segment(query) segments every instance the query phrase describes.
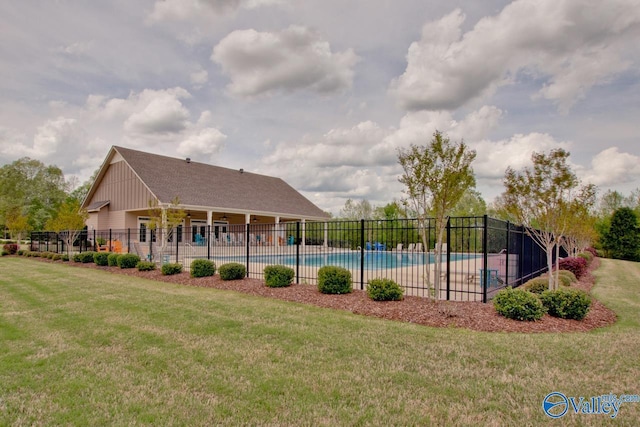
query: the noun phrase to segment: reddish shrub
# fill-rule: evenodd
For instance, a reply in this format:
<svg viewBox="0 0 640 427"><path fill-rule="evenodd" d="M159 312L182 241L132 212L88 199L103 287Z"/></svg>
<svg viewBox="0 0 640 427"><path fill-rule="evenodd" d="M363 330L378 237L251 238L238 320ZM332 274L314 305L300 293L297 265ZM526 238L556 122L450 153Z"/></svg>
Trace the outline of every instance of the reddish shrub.
<svg viewBox="0 0 640 427"><path fill-rule="evenodd" d="M578 280L587 272L588 264L586 259L579 257L567 257L569 258L564 258L559 261L559 269L571 271L575 275Z"/></svg>
<svg viewBox="0 0 640 427"><path fill-rule="evenodd" d="M8 243L3 246L4 251L8 252L11 255L13 255L17 253L18 249L18 244L14 243Z"/></svg>
<svg viewBox="0 0 640 427"><path fill-rule="evenodd" d="M585 252L588 252L592 254L594 258L598 256L596 249L592 247L589 247L584 249Z"/></svg>

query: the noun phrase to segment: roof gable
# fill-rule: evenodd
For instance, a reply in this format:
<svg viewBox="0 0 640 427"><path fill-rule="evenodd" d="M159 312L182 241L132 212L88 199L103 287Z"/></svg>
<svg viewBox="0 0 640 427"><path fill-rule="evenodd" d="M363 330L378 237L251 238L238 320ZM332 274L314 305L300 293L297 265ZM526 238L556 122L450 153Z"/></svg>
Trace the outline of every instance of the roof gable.
<svg viewBox="0 0 640 427"><path fill-rule="evenodd" d="M148 153L121 147L114 146L105 162L107 165L113 156L119 154L145 185L158 199L160 203L170 203L177 195L182 205L204 207L231 212L236 211L247 211L286 216L301 217L313 219L325 219L329 216L280 178L273 177L196 162Z"/></svg>

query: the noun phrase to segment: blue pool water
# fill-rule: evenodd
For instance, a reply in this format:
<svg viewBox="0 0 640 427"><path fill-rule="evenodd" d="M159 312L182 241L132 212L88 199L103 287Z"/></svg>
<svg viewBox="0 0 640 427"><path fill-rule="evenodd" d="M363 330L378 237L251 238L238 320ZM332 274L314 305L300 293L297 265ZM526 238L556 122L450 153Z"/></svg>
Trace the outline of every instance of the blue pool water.
<svg viewBox="0 0 640 427"><path fill-rule="evenodd" d="M364 269L368 270L373 269L381 269L405 267L420 265L424 265L425 261L429 263L433 263L435 258L433 254L420 253L408 253L377 251L366 251L364 254ZM304 254L300 255L300 266L321 267L327 265L339 266L349 269L360 269L361 265L361 252L334 252L336 253ZM296 266L296 255L256 255L250 257L250 262ZM455 261L472 258L479 256L475 254L451 254L451 261ZM239 262L244 263L247 259L244 257L227 257L224 261L233 262ZM443 255L443 260L447 259Z"/></svg>

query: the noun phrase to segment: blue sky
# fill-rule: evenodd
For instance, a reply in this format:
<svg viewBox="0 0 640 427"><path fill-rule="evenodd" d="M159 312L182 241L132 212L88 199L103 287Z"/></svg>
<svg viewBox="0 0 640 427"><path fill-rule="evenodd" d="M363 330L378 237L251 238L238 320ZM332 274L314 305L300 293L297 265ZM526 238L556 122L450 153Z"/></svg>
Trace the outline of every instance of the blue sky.
<svg viewBox="0 0 640 427"><path fill-rule="evenodd" d="M527 166L532 152L562 147L571 152L571 163L583 182L628 193L640 185L640 0L583 0L450 1L408 0L389 1L197 0L83 2L62 0L54 2L3 2L0 7L0 165L27 156L61 167L68 178L83 182L100 165L112 144L281 177L324 210L337 213L348 199L366 199L378 206L403 196L396 150L412 144L427 144L436 128L476 149L477 188L489 202L501 192L505 168Z"/></svg>

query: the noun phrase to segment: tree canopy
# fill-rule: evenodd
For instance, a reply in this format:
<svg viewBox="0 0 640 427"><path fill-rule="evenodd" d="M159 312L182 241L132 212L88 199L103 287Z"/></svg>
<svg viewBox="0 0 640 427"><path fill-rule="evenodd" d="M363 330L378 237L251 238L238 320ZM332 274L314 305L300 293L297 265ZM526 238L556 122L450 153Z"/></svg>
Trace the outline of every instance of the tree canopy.
<svg viewBox="0 0 640 427"><path fill-rule="evenodd" d="M475 187L475 177L471 164L476 156L476 152L472 150L462 141L458 143L452 141L437 130L428 145L423 146L411 145L408 149L398 150L398 160L403 169L403 175L398 179L405 187L406 203L412 211L416 213L424 246L427 250L427 239L426 220L431 216L435 219L436 237L435 258L439 259L442 252L442 246L447 219L460 200L468 190ZM440 263L435 263L434 285L436 298L439 298L440 284ZM430 285L430 276L428 268L426 274L427 281Z"/></svg>
<svg viewBox="0 0 640 427"><path fill-rule="evenodd" d="M3 166L0 169L0 223L9 229L13 227L20 232L31 230L42 230L49 219L53 217L58 207L67 197L67 185L61 169L56 166L48 166L39 161L25 157ZM26 217L26 228L24 222L19 217Z"/></svg>

